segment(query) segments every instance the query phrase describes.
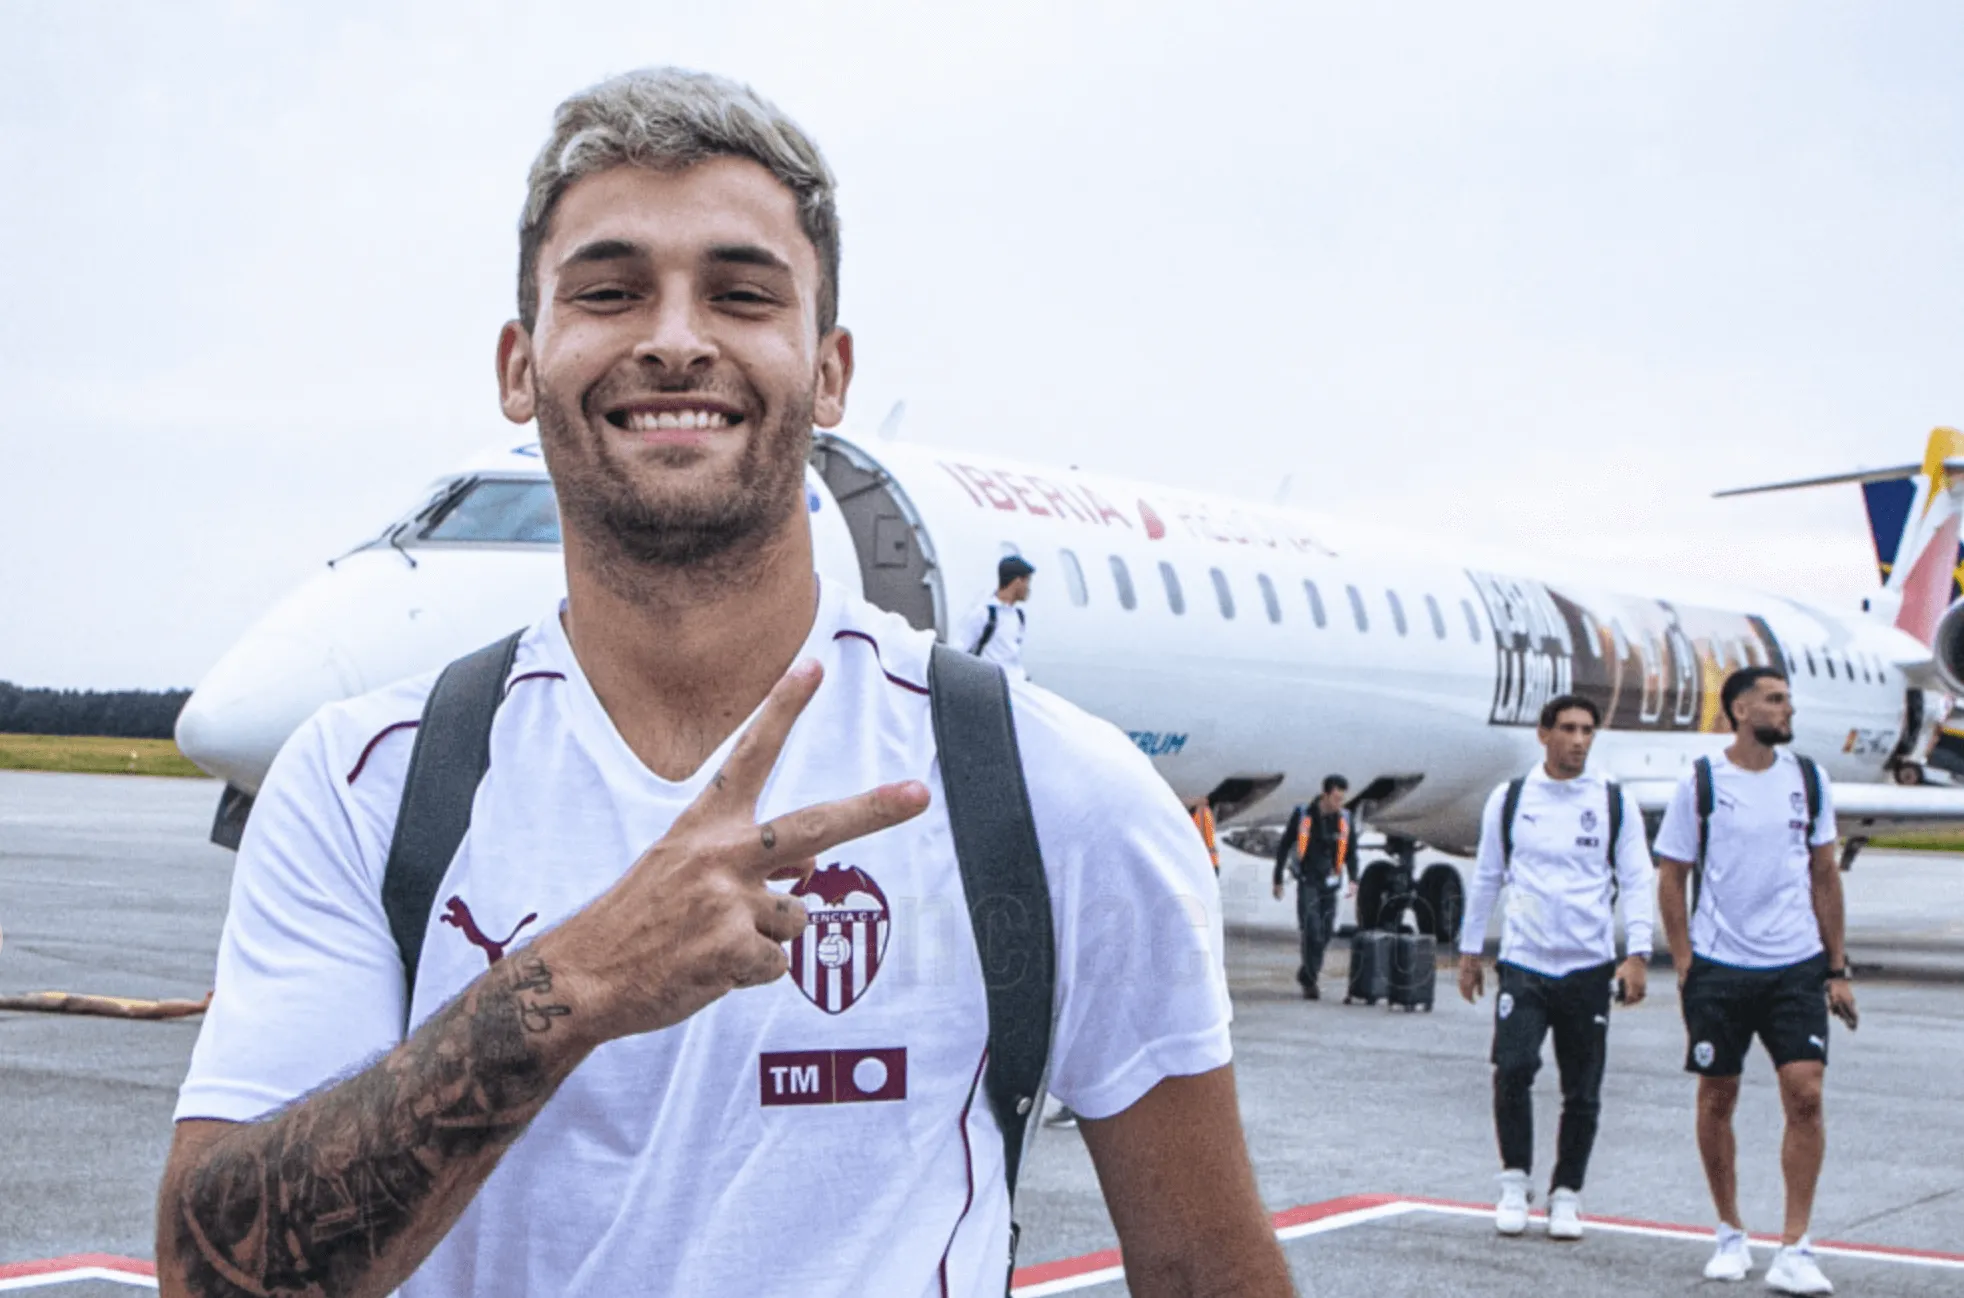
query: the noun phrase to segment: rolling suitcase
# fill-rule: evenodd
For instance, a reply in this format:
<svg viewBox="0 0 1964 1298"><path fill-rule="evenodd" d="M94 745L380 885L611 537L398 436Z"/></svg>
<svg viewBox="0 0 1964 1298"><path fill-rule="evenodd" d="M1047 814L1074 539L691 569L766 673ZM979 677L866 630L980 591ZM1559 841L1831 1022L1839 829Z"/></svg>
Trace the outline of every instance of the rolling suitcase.
<svg viewBox="0 0 1964 1298"><path fill-rule="evenodd" d="M1359 1001L1372 1006L1389 997L1393 935L1383 930L1369 929L1356 931L1351 938L1349 974L1344 1002L1348 1004Z"/></svg>
<svg viewBox="0 0 1964 1298"><path fill-rule="evenodd" d="M1422 1007L1429 1012L1433 1009L1437 970L1436 941L1432 936L1400 932L1393 935L1390 949L1388 1003L1405 1008L1409 1012Z"/></svg>

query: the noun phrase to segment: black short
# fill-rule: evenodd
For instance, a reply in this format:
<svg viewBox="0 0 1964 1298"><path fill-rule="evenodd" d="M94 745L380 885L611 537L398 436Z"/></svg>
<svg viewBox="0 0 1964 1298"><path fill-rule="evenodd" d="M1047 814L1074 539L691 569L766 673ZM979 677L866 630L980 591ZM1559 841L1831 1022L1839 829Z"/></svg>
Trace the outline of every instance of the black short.
<svg viewBox="0 0 1964 1298"><path fill-rule="evenodd" d="M1744 1057L1756 1035L1777 1067L1810 1060L1826 1064L1829 1021L1826 993L1827 957L1821 954L1794 965L1763 969L1738 968L1695 956L1680 999L1688 1036L1686 1070L1707 1077L1736 1077L1742 1072Z"/></svg>

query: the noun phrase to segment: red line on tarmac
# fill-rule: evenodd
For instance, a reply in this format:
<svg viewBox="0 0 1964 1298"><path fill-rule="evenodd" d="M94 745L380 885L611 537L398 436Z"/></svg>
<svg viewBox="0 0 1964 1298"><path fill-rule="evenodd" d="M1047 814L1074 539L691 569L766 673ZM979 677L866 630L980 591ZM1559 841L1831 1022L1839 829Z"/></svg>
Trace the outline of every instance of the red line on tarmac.
<svg viewBox="0 0 1964 1298"><path fill-rule="evenodd" d="M1815 1240L1813 1246L1884 1258L1904 1260L1914 1259L1953 1264L1964 1265L1964 1254L1914 1248L1832 1240ZM1712 1227L1592 1214L1583 1216L1584 1225L1592 1223L1683 1235L1688 1238L1707 1240L1714 1234ZM1491 1205L1414 1196L1390 1196L1419 1207L1439 1207L1462 1211L1468 1210L1491 1212ZM1749 1235L1754 1243L1777 1247L1782 1241L1778 1234L1761 1233Z"/></svg>
<svg viewBox="0 0 1964 1298"><path fill-rule="evenodd" d="M1491 1212L1491 1205L1416 1196L1361 1194L1290 1208L1274 1213L1271 1220L1277 1231L1353 1212L1397 1205L1408 1205L1415 1210L1434 1208L1463 1212ZM1122 1266L1121 1254L1114 1248L1080 1256L1040 1263L1016 1270L1011 1284L1016 1290ZM1964 1265L1964 1255L1924 1249L1826 1240L1816 1242L1816 1247L1882 1259ZM1691 1239L1710 1239L1712 1228L1590 1214L1583 1219L1590 1223L1679 1235ZM1754 1235L1752 1239L1761 1245L1779 1245L1778 1235Z"/></svg>
<svg viewBox="0 0 1964 1298"><path fill-rule="evenodd" d="M155 1266L151 1262L108 1254L86 1253L0 1265L0 1280L33 1276L86 1268L96 1268L149 1277L155 1277Z"/></svg>
<svg viewBox="0 0 1964 1298"><path fill-rule="evenodd" d="M1011 1285L1018 1288L1069 1278L1122 1265L1121 1253L1114 1248L1076 1257L1035 1264L1016 1270ZM1272 1225L1278 1231L1351 1212L1403 1201L1399 1195L1354 1195L1286 1209L1272 1215Z"/></svg>

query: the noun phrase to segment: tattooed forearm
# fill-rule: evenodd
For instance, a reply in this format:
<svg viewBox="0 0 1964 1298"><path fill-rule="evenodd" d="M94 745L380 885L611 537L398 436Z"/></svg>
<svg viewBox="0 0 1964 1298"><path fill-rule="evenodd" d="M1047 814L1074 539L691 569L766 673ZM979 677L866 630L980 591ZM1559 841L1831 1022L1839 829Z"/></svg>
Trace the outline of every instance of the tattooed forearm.
<svg viewBox="0 0 1964 1298"><path fill-rule="evenodd" d="M187 1170L163 1211L175 1213L174 1230L167 1226L188 1292L198 1295L328 1295L386 1293L407 1276L442 1236L508 1147L565 1077L582 1052L554 1039L555 1027L573 1011L554 995L552 972L540 957L523 951L494 968L397 1048L361 1073L295 1104L273 1118L229 1131Z"/></svg>

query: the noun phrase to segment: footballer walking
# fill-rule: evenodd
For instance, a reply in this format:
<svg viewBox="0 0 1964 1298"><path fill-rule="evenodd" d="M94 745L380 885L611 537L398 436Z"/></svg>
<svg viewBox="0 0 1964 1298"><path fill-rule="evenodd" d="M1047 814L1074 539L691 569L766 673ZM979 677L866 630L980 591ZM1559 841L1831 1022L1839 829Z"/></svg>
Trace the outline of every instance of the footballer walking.
<svg viewBox="0 0 1964 1298"><path fill-rule="evenodd" d="M1745 1055L1757 1037L1775 1065L1785 1119L1781 1158L1786 1189L1782 1246L1764 1277L1770 1290L1807 1295L1833 1293L1807 1238L1812 1206L1826 1147L1822 1101L1831 1011L1853 1029L1858 1021L1845 958L1843 900L1835 849L1837 834L1830 784L1814 762L1791 753L1793 703L1786 678L1772 667L1750 667L1731 673L1722 687L1720 704L1736 738L1722 754L1699 760L1677 789L1655 843L1661 866L1659 905L1679 982L1688 1040L1687 1070L1698 1076L1696 1138L1719 1223L1707 1279L1744 1280L1752 1263L1737 1197L1736 1146L1732 1123Z"/></svg>
<svg viewBox="0 0 1964 1298"><path fill-rule="evenodd" d="M1495 788L1485 807L1473 882L1461 933L1460 992L1471 1003L1484 992L1483 951L1490 913L1504 890L1507 898L1499 959L1493 1047L1493 1108L1502 1166L1495 1224L1501 1235L1520 1235L1528 1224L1534 1146L1532 1092L1546 1038L1553 1035L1563 1099L1549 1201L1548 1234L1556 1240L1581 1239L1580 1196L1598 1125L1613 983L1620 978L1627 1003L1642 1001L1653 928L1653 871L1636 805L1619 786L1586 770L1601 714L1593 700L1564 694L1545 705L1537 729L1546 757L1524 776ZM1620 966L1616 963L1614 913L1619 897L1624 910L1628 951Z"/></svg>

